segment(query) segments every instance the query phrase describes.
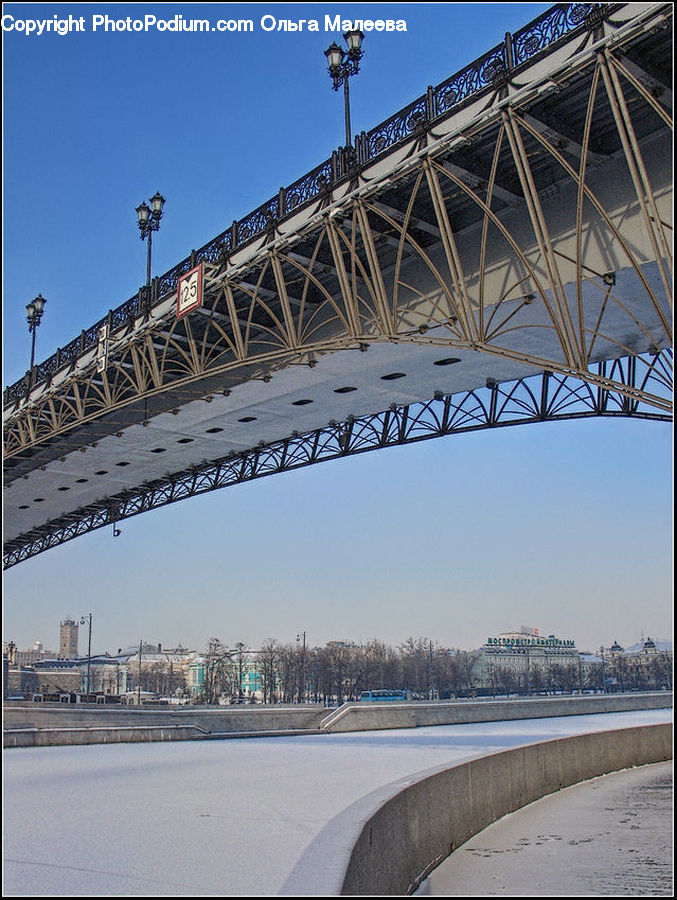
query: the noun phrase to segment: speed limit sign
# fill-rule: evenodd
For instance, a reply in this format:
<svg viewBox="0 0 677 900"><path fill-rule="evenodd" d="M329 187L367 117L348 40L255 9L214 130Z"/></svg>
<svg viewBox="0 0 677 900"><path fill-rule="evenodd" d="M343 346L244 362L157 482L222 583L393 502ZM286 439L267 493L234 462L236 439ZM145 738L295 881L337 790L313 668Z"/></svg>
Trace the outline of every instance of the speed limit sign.
<svg viewBox="0 0 677 900"><path fill-rule="evenodd" d="M198 266L192 269L180 277L178 281L177 296L177 306L176 317L179 318L202 305L203 285L203 268L201 262Z"/></svg>

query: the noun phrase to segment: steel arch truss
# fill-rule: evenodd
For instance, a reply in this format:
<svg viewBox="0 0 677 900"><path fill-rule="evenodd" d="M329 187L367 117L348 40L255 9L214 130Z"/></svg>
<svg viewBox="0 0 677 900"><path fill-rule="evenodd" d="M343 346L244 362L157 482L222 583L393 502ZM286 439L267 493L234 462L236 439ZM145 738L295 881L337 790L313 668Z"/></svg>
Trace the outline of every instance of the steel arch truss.
<svg viewBox="0 0 677 900"><path fill-rule="evenodd" d="M4 568L9 567L78 536L106 526L114 526L129 517L194 496L270 475L388 447L406 445L438 437L514 425L595 417L618 417L670 421L669 415L629 397L649 389L653 395L670 395L672 380L672 351L665 351L660 355L624 358L598 365L597 376L603 381L608 378L625 385L628 390L612 392L586 381L550 372L456 395L438 396L427 402L389 409L381 413L330 423L325 427L240 453L234 453L205 465L165 477L78 510L4 545Z"/></svg>
<svg viewBox="0 0 677 900"><path fill-rule="evenodd" d="M554 87L555 100L540 90L523 102L517 74L485 104L485 115L459 135L442 134L439 120L398 146L397 165L389 172L356 169L350 182L328 190L301 223L274 224L245 262L225 254L205 263L205 307L177 320L172 301L112 329L106 368L98 372L95 358L17 401L5 424L5 458L21 457L88 422L110 422L110 431L117 430L119 410L136 421L206 392L217 379L221 390L326 353L375 341L434 343L453 349L470 350L570 376L667 412L672 400L600 373L593 364L603 359L661 350L672 345L672 275L671 226L666 220L666 197L657 198L645 147L672 126L661 92L621 50L604 49L576 59ZM633 196L621 211L610 207L599 173L607 167L613 179L621 169ZM642 304L630 303L600 259L611 245L616 268L626 271ZM565 240L550 196L567 193L574 198ZM571 95L570 113L558 120L555 110ZM506 260L497 275L496 258Z"/></svg>

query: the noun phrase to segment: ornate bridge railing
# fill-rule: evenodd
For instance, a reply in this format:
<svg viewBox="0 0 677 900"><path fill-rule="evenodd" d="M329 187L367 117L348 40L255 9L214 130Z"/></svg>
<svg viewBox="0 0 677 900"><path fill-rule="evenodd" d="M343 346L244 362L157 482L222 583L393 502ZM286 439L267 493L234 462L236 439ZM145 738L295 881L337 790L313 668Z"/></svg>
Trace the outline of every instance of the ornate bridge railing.
<svg viewBox="0 0 677 900"><path fill-rule="evenodd" d="M263 234L274 231L276 224L309 203L327 194L330 188L353 176L356 170L419 132L424 132L432 123L454 114L471 98L500 89L516 69L551 51L556 44L592 34L604 19L609 19L622 4L574 3L554 6L513 35L507 33L504 41L464 68L371 130L355 137L355 148L343 147L311 171L227 229L161 276L154 278L149 288L142 287L137 294L108 314L19 380L3 391L3 407L20 402L36 386L50 382L56 373L75 364L80 357L97 346L99 329L108 324L110 334L131 324L176 290L179 277L201 261L213 263L228 256Z"/></svg>

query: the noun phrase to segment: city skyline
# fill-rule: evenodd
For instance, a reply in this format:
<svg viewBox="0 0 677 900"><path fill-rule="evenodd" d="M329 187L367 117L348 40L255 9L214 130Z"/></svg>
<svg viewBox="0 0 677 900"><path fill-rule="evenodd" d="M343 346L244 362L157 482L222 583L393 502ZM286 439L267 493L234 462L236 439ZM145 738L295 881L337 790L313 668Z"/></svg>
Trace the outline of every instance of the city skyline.
<svg viewBox="0 0 677 900"><path fill-rule="evenodd" d="M620 644L623 649L640 647L645 640L652 640L658 648L667 645L672 646L671 639L641 632L637 640L622 643L615 637L608 639L603 646L582 646L574 636L564 633L556 634L537 626L521 624L512 628L498 630L486 635L483 641L472 646L448 645L437 640L434 634L409 634L396 641L387 641L374 634L368 640L356 641L347 634L321 642L314 643L306 633L301 632L287 641L280 640L274 635L269 635L265 640L252 644L239 641L236 636L229 642L223 642L226 650L235 652L235 648L244 648L247 652L259 650L266 641L275 640L280 646L296 645L300 647L304 640L309 651L335 642L353 646L364 646L374 640L395 648L403 647L409 640L431 642L433 647L448 650L470 651L494 644L507 635L529 637L543 644L553 639L563 646L568 646L582 653L611 649L612 645ZM200 655L212 639L220 639L219 635L210 633L201 646L189 646L180 640L174 644L158 640L161 635L152 636L135 641L126 641L116 648L106 642L104 638L94 644L91 653L92 658L96 657L125 655L138 653L139 646L143 646L143 652L172 653L179 650ZM59 658L86 659L88 654L79 650L80 640L78 625L88 624L80 619L74 620L67 614L60 623L62 630L64 624L75 624L78 653L66 657L56 648L60 642L57 637L54 649L49 642L38 638L22 647L9 637L5 642L21 652L37 649L47 658L53 655Z"/></svg>
<svg viewBox="0 0 677 900"><path fill-rule="evenodd" d="M118 648L136 631L140 640L203 648L210 636L254 646L272 636L286 644L304 630L315 645L341 639L395 643L425 635L453 647L479 646L489 635L531 624L592 650L616 638L624 647L646 636L666 640L672 635L672 434L668 424L607 419L506 428L365 454L204 495L121 522L119 538L102 528L20 564L4 573L3 637L23 648L40 639L47 648L54 621L93 613L93 646ZM153 242L153 273L161 273L329 155L343 140L342 97L332 92L323 51L336 35L307 31L251 34L83 33L30 35L4 32L4 386L24 376L31 351L24 306L40 292L48 300L37 336L36 360L43 359L134 293L145 278L145 245L140 242L134 207L158 189L167 200L160 230ZM407 32L366 34L361 71L351 84L353 130L370 128L540 14L549 4L447 4L345 4L342 17L380 18L386 13L407 22ZM189 6L191 18L323 18L332 8L319 4L214 4ZM50 4L58 16L134 15L138 6ZM18 17L46 17L44 6L8 3L4 12ZM149 3L146 10L167 19L186 7Z"/></svg>

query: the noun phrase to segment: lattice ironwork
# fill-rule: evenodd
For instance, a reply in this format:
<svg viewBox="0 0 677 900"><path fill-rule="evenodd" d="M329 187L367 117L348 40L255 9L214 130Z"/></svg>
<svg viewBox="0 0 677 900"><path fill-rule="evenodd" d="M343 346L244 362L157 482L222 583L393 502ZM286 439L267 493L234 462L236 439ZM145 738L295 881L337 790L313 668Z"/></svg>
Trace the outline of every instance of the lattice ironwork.
<svg viewBox="0 0 677 900"><path fill-rule="evenodd" d="M583 24L598 24L599 15L609 15L609 9L601 9L602 4L592 4L575 3L571 4L560 4L539 17L533 22L516 32L512 40L515 65L529 60L541 51Z"/></svg>
<svg viewBox="0 0 677 900"><path fill-rule="evenodd" d="M332 182L336 180L337 162L331 159L326 161L302 178L295 182L283 192L282 208L288 213L303 205L308 201L316 198L329 187Z"/></svg>
<svg viewBox="0 0 677 900"><path fill-rule="evenodd" d="M508 62L505 44L501 44L491 50L478 60L450 78L434 89L435 107L436 114L440 115L456 106L469 97L493 85L497 75L505 71L508 67Z"/></svg>
<svg viewBox="0 0 677 900"><path fill-rule="evenodd" d="M402 140L407 138L429 119L427 97L422 97L366 134L366 141L361 142L362 155L363 159L371 159Z"/></svg>

